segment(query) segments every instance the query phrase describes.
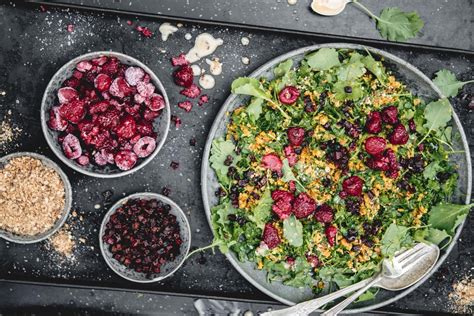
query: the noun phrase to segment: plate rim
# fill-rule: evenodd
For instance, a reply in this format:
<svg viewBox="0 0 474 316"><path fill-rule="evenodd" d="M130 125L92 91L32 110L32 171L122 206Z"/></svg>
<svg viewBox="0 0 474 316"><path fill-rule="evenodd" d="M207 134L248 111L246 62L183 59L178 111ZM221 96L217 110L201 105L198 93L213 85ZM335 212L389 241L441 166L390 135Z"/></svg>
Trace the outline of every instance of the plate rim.
<svg viewBox="0 0 474 316"><path fill-rule="evenodd" d="M247 77L260 77L261 73L270 68L274 67L279 63L293 57L323 48L349 49L358 50L367 50L374 53L389 59L406 67L424 81L437 93L440 98L445 97L442 93L428 77L416 67L410 63L397 56L380 49L365 45L340 42L332 43L318 44L307 46L290 51L269 60L247 75ZM213 234L211 219L210 204L207 193L208 182L207 177L210 169L209 162L210 150L220 121L224 116L228 110L229 106L238 96L231 93L223 103L213 122L207 138L202 157L201 172L201 192L207 220ZM413 291L427 280L443 263L447 259L458 239L467 219L465 219L458 227L452 241L446 249L444 254L439 257L438 261L429 273L414 285L402 291L391 298L373 305L358 308L348 309L342 312L348 314L365 312L385 306L399 300ZM467 186L465 204L469 204L471 199L472 183L472 168L470 151L466 136L462 125L450 101L452 110L454 123L459 131L464 149L467 171ZM256 281L240 267L239 262L233 252L229 251L225 255L235 269L249 282L259 290L270 297L278 301L287 305L294 305L295 303L271 292Z"/></svg>

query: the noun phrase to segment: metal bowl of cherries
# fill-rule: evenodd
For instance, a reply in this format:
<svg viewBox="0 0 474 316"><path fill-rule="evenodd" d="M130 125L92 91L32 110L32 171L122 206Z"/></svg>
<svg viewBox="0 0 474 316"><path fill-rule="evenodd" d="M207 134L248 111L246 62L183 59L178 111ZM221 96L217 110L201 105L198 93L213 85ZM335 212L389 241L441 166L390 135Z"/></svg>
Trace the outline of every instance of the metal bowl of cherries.
<svg viewBox="0 0 474 316"><path fill-rule="evenodd" d="M137 193L124 198L113 205L104 218L100 230L100 247L103 257L110 268L120 276L130 281L142 283L148 283L162 280L171 275L182 265L188 253L191 242L191 234L189 224L185 214L176 203L164 196L154 193Z"/></svg>
<svg viewBox="0 0 474 316"><path fill-rule="evenodd" d="M85 54L70 61L57 71L47 86L42 100L41 113L42 129L48 143L56 155L67 165L75 170L90 176L105 178L117 177L129 174L143 167L153 159L164 144L170 124L170 107L166 92L158 77L144 64L132 57L120 53L103 51Z"/></svg>

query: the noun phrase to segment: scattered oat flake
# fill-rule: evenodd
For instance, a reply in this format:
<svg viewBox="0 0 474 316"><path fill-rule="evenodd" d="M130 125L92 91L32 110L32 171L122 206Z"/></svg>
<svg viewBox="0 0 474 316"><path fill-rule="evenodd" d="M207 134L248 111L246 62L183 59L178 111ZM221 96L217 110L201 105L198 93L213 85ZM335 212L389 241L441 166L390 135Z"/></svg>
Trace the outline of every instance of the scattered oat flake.
<svg viewBox="0 0 474 316"><path fill-rule="evenodd" d="M66 230L62 229L57 233L50 238L50 244L53 249L61 255L66 257L70 257L72 256L75 245L73 238L70 232Z"/></svg>
<svg viewBox="0 0 474 316"><path fill-rule="evenodd" d="M472 314L474 311L474 278L471 276L465 276L463 279L453 284L453 291L448 295L450 308L452 309L452 311L458 314Z"/></svg>

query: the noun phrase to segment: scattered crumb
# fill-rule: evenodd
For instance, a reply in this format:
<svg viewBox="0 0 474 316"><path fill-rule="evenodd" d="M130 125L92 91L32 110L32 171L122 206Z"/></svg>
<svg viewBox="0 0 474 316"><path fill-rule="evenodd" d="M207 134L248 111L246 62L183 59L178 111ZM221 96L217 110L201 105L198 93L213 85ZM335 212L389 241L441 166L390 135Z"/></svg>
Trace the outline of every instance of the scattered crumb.
<svg viewBox="0 0 474 316"><path fill-rule="evenodd" d="M460 281L459 281L453 285L453 291L448 295L450 308L457 314L472 314L474 311L473 307L474 305L474 279L470 276L466 276Z"/></svg>
<svg viewBox="0 0 474 316"><path fill-rule="evenodd" d="M64 229L62 229L52 237L51 236L50 243L51 247L57 252L61 255L65 257L70 257L72 256L75 245L73 238L70 232Z"/></svg>
<svg viewBox="0 0 474 316"><path fill-rule="evenodd" d="M244 56L244 57L241 58L241 60L243 64L248 65L250 63L250 59L249 58Z"/></svg>
<svg viewBox="0 0 474 316"><path fill-rule="evenodd" d="M0 150L5 151L10 148L14 145L18 146L18 144L13 144L14 142L22 132L22 129L17 127L12 124L11 119L11 111L8 111L0 123Z"/></svg>
<svg viewBox="0 0 474 316"><path fill-rule="evenodd" d="M296 5L298 0L287 0L287 3L290 5Z"/></svg>
<svg viewBox="0 0 474 316"><path fill-rule="evenodd" d="M250 41L251 40L247 37L242 37L241 39L241 43L244 47L245 46L249 45Z"/></svg>
<svg viewBox="0 0 474 316"><path fill-rule="evenodd" d="M191 40L192 39L192 35L190 33L186 33L184 37L185 37L186 40Z"/></svg>

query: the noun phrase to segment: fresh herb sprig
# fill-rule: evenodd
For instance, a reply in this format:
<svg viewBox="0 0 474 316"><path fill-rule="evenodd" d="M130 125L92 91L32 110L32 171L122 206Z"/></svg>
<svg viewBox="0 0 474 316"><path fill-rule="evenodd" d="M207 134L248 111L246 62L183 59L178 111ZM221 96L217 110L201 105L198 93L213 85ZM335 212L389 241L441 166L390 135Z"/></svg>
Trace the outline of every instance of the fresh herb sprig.
<svg viewBox="0 0 474 316"><path fill-rule="evenodd" d="M408 12L402 12L398 7L386 8L381 11L380 16L378 16L373 13L366 7L357 0L352 0L352 3L359 7L373 19L376 23L377 28L382 37L391 41L396 41L403 42L415 37L416 37L425 24L416 11Z"/></svg>

